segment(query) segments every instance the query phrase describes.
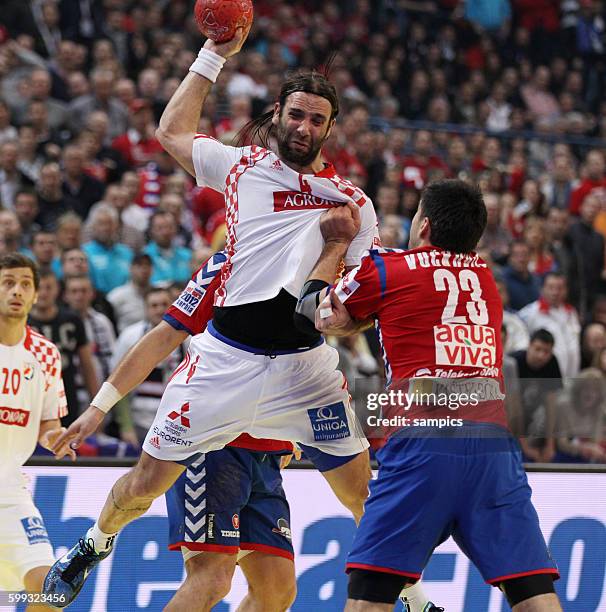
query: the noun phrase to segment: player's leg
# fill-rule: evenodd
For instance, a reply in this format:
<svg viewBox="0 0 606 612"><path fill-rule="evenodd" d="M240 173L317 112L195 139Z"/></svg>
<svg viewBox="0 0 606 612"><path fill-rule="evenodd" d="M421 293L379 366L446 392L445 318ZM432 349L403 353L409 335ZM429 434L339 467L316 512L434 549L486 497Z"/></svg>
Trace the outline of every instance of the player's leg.
<svg viewBox="0 0 606 612"><path fill-rule="evenodd" d="M341 503L350 511L358 525L364 511L364 505L369 493L368 484L372 475L368 451L366 450L351 456L337 456L326 453L316 448L300 444L307 457L322 474Z"/></svg>
<svg viewBox="0 0 606 612"><path fill-rule="evenodd" d="M513 612L562 612L562 608L554 589L552 576L545 574L538 574L508 580L501 583L500 588L504 593Z"/></svg>
<svg viewBox="0 0 606 612"><path fill-rule="evenodd" d="M226 553L201 551L185 561L186 579L165 608L165 612L208 612L229 593L237 559L237 553Z"/></svg>
<svg viewBox="0 0 606 612"><path fill-rule="evenodd" d="M24 586L26 591L36 593L41 593L44 580L50 568L50 565L43 565L38 567L33 568L26 573L23 579ZM57 608L52 607L42 604L31 604L27 607L26 612L51 612Z"/></svg>
<svg viewBox="0 0 606 612"><path fill-rule="evenodd" d="M295 599L297 590L294 563L291 559L257 551L253 551L239 560L239 564L248 582L248 593L238 607L236 612L283 612L291 606Z"/></svg>
<svg viewBox="0 0 606 612"><path fill-rule="evenodd" d="M456 542L477 567L488 583L503 590L512 609L516 611L548 612L561 610L553 583L559 576L557 568L548 550L540 528L538 516L531 500L531 492L522 463L518 445L508 433L493 426L483 425L483 435L476 433L464 441L473 460L468 466L466 481L461 483L461 502L457 509L457 521L453 536ZM490 438L484 433L490 428Z"/></svg>
<svg viewBox="0 0 606 612"><path fill-rule="evenodd" d="M238 612L282 612L290 607L296 596L296 583L290 523L290 509L282 485L279 456L260 453L249 453L254 459L252 466L252 487L250 496L240 515L240 554L239 563L248 581L249 589L246 597L238 608Z"/></svg>

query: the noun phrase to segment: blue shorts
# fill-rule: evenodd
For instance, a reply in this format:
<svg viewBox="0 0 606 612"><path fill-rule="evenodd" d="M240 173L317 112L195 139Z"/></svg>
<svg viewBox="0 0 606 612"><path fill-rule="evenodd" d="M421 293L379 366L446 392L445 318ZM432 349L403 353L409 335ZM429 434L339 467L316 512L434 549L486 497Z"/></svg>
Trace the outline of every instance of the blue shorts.
<svg viewBox="0 0 606 612"><path fill-rule="evenodd" d="M516 440L500 427L480 424L470 424L438 431L416 427L409 437L392 437L377 454L380 465L378 478L370 483L370 495L347 562L347 570L357 568L397 574L418 580L435 548L451 535L460 548L478 568L486 582L496 585L506 579L541 573L558 575L557 567L551 558L542 534Z"/></svg>
<svg viewBox="0 0 606 612"><path fill-rule="evenodd" d="M241 550L254 550L287 558L295 559L291 539L289 506L283 489L279 455L252 451L235 447L226 448L200 455L186 470L166 494L169 523L169 549L178 550L184 547L190 550L236 554Z"/></svg>

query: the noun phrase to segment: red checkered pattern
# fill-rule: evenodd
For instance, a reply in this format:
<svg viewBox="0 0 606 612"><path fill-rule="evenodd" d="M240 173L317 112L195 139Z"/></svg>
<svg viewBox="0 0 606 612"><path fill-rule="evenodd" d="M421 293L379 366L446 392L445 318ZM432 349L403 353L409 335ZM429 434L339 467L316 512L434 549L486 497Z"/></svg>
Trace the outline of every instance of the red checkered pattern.
<svg viewBox="0 0 606 612"><path fill-rule="evenodd" d="M362 207L367 202L367 198L363 191L347 180L335 174L331 177L329 179L340 191L352 199L358 206Z"/></svg>
<svg viewBox="0 0 606 612"><path fill-rule="evenodd" d="M27 329L28 333L25 344L25 348L33 355L42 367L46 382L45 391L53 384L55 377L60 376L61 368L61 357L58 349L50 340L28 327Z"/></svg>
<svg viewBox="0 0 606 612"><path fill-rule="evenodd" d="M224 192L226 203L226 215L227 235L225 251L227 255L227 260L222 269L221 274L221 282L215 294L215 306L223 306L226 298L225 285L231 273L232 266L231 259L235 251L235 247L237 240L236 229L235 227L238 221L238 182L241 176L249 169L253 167L260 161L270 154L270 151L254 145L252 145L250 156L243 156L238 163L233 166L226 179L226 186Z"/></svg>

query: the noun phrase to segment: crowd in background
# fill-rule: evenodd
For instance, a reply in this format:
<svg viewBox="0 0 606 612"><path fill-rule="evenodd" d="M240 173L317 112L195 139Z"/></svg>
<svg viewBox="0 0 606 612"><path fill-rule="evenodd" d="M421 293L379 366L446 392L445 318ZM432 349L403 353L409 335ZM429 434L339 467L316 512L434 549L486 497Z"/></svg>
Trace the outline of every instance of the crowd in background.
<svg viewBox="0 0 606 612"><path fill-rule="evenodd" d="M364 188L375 203L383 246L405 248L422 187L430 180L454 176L478 183L484 193L489 223L478 250L494 271L505 306L506 368L510 414L518 426L527 460L606 462L606 275L605 254L606 220L606 13L601 0L291 0L255 0L255 21L244 50L228 61L206 102L198 130L229 144L249 119L266 110L275 101L285 72L300 67L329 67L341 101L340 115L323 153L342 175ZM4 0L0 32L0 252L19 250L35 258L42 270L41 288L30 322L60 346L71 417L77 415L120 357L155 323L201 262L225 243L225 219L223 195L201 188L163 151L154 134L162 109L188 70L202 42L191 17L193 2L184 0ZM91 454L135 448L148 427L164 385L183 353L172 354L119 409L106 431L114 437L98 437ZM379 348L372 332L335 342L348 379L382 377Z"/></svg>

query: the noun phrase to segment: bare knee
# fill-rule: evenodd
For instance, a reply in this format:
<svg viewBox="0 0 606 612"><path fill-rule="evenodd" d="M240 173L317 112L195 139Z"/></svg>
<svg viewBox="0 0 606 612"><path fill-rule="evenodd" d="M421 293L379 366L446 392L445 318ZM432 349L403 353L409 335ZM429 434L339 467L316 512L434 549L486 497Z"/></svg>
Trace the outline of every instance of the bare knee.
<svg viewBox="0 0 606 612"><path fill-rule="evenodd" d="M173 462L157 460L144 453L134 467L126 476L121 488L123 493L129 497L135 499L152 501L166 492L174 483L185 468Z"/></svg>
<svg viewBox="0 0 606 612"><path fill-rule="evenodd" d="M269 576L262 583L256 582L249 582L249 596L253 601L255 605L255 609L274 612L283 612L290 608L294 602L297 594L296 580L293 572L292 577L283 575Z"/></svg>
<svg viewBox="0 0 606 612"><path fill-rule="evenodd" d="M185 582L190 584L201 599L205 599L211 605L216 604L229 594L235 568L235 556L231 557L227 555L222 560L218 555L215 560L212 556L209 561L208 555L199 555L190 559L186 562L187 578Z"/></svg>

